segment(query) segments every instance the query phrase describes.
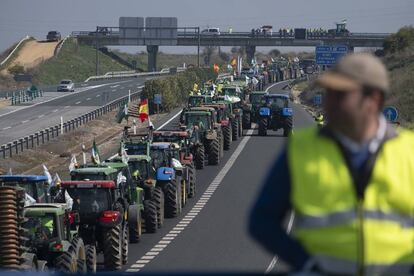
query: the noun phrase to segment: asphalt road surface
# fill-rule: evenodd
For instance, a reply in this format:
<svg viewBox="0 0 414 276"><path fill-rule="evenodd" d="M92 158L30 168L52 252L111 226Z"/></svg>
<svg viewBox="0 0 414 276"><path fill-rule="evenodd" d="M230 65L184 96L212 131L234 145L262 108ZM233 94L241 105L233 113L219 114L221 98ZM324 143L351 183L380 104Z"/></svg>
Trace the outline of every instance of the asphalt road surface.
<svg viewBox="0 0 414 276"><path fill-rule="evenodd" d="M187 272L253 272L260 273L280 271L282 265L252 240L247 231L248 219L251 208L261 188L263 179L286 141L281 131L275 132L270 131L267 137L259 137L256 130L245 131L245 136L232 144L231 150L226 152L219 166L207 166L202 170L197 171L197 196L189 201L178 218L165 220L165 225L156 234L145 234L140 243L130 245L128 264L123 267L126 272L162 273ZM300 106L294 104L294 124L295 128L311 125L313 121L310 115ZM270 87L269 92L280 92L282 87L287 85L282 83ZM172 128L175 123L174 119L166 128Z"/></svg>
<svg viewBox="0 0 414 276"><path fill-rule="evenodd" d="M114 100L127 95L130 89L132 93L141 90L145 81L148 78L137 78L130 80L117 80L112 83L98 84L93 84L87 87L78 87L74 93L42 103L33 106L29 106L11 113L0 115L0 145L8 143L12 141L29 135L46 128L60 123L60 117L63 116L64 121L68 121L76 117L93 110Z"/></svg>

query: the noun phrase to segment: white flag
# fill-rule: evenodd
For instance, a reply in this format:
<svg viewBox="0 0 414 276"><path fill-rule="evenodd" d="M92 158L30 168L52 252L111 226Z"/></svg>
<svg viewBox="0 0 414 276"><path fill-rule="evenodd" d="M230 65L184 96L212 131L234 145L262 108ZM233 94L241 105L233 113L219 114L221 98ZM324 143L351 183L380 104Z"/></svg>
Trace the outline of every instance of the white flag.
<svg viewBox="0 0 414 276"><path fill-rule="evenodd" d="M53 181L52 180L51 174L49 172L47 168L44 164L42 164L44 172L44 174L48 179L48 184L51 185L52 185Z"/></svg>
<svg viewBox="0 0 414 276"><path fill-rule="evenodd" d="M155 129L155 127L150 119L150 117L148 117L148 126L151 130Z"/></svg>
<svg viewBox="0 0 414 276"><path fill-rule="evenodd" d="M76 168L77 161L75 153L74 155L73 153L69 167L69 171L71 172L72 171Z"/></svg>
<svg viewBox="0 0 414 276"><path fill-rule="evenodd" d="M252 82L255 86L256 85L260 82L254 77L253 77Z"/></svg>
<svg viewBox="0 0 414 276"><path fill-rule="evenodd" d="M123 176L122 172L119 172L117 176L117 186L118 186L122 183L126 182L126 178L127 177Z"/></svg>

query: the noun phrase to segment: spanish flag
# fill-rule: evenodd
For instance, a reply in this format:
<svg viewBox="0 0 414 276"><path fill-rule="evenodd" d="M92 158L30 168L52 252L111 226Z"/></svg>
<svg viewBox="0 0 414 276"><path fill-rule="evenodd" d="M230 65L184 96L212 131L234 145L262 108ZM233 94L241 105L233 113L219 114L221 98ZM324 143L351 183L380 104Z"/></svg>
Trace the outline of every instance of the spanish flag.
<svg viewBox="0 0 414 276"><path fill-rule="evenodd" d="M142 99L139 106L139 117L141 121L142 122L143 122L147 119L148 119L149 114L148 103L148 99Z"/></svg>

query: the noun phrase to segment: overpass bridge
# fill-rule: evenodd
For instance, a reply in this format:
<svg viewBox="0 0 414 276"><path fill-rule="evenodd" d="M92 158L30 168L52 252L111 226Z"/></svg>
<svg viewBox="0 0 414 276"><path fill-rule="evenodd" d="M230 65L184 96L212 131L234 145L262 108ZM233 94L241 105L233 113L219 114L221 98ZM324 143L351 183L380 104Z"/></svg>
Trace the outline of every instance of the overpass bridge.
<svg viewBox="0 0 414 276"><path fill-rule="evenodd" d="M349 50L353 51L355 47L361 47L378 48L382 47L385 39L391 33L348 33L339 35L324 33L312 33L307 35L305 39L297 39L293 34L289 34L276 32L264 34L258 34L250 32L222 32L218 35L205 34L201 33L199 27L183 27L174 29L177 35L171 46L197 46L198 48L202 46L241 46L246 47L246 51L249 61L253 58L255 53L256 47L264 46L277 47L314 47L320 45L347 45ZM127 45L147 46L149 72L155 69L156 60L159 44L153 44L154 38L149 36L145 36L145 30L142 30L142 34L139 38L135 37L122 37L119 27L98 27L97 29L106 31L78 31L72 32L72 36L77 38L80 43L99 47L106 46L126 45L125 41L129 41Z"/></svg>

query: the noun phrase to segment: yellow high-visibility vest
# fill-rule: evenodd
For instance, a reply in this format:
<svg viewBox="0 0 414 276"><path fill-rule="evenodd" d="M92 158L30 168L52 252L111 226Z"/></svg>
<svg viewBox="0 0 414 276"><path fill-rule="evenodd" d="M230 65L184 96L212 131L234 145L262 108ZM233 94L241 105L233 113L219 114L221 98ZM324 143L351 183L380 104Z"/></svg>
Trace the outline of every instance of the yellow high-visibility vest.
<svg viewBox="0 0 414 276"><path fill-rule="evenodd" d="M315 259L322 270L327 273L364 274L369 275L382 273L397 275L408 273L414 264L414 134L406 130L399 130L397 136L385 142L379 152L363 199L357 198L350 171L337 143L330 138L319 134L317 128L296 131L290 138L288 146L288 161L291 179L291 202L296 215L295 237Z"/></svg>

